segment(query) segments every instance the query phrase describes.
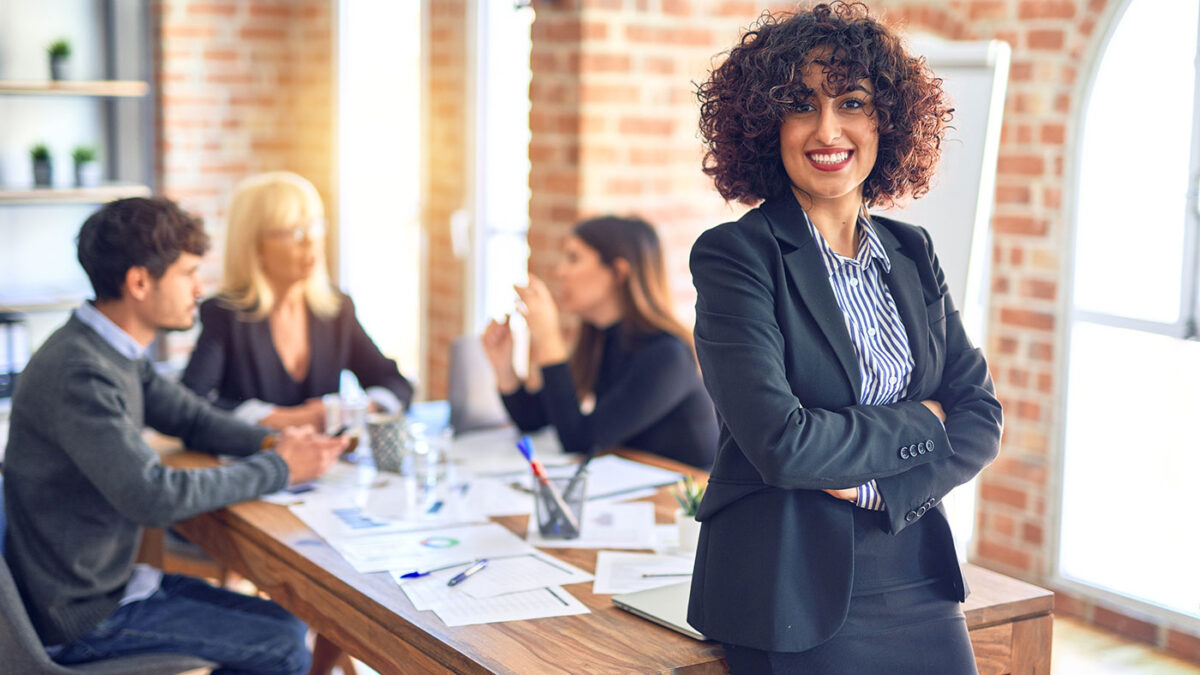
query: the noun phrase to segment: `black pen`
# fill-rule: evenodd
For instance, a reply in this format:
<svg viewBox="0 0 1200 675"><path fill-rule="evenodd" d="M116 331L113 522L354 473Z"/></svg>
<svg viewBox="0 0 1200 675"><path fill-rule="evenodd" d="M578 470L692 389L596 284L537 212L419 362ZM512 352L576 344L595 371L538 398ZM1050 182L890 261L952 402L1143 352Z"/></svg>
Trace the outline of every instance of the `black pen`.
<svg viewBox="0 0 1200 675"><path fill-rule="evenodd" d="M563 492L564 496L572 494L574 488L586 470L587 465L596 455L599 448L596 446L592 446L581 461L576 470L567 484Z"/></svg>
<svg viewBox="0 0 1200 675"><path fill-rule="evenodd" d="M488 563L487 559L479 559L471 566L462 572L456 575L448 581L447 586L454 586L464 581L469 577L482 570L486 567Z"/></svg>

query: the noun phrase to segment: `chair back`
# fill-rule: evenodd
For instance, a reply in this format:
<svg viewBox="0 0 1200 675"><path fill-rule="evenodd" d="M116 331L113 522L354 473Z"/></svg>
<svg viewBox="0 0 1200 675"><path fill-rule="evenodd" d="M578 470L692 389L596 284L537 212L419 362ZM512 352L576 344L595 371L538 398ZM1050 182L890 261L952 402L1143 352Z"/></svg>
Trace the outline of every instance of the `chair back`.
<svg viewBox="0 0 1200 675"><path fill-rule="evenodd" d="M0 654L4 654L6 672L21 673L65 673L69 672L53 663L46 653L30 621L4 556L0 554ZM0 541L4 540L6 524L4 516L3 477L0 475Z"/></svg>
<svg viewBox="0 0 1200 675"><path fill-rule="evenodd" d="M448 396L450 407L450 423L456 432L460 432L504 426L509 423L509 418L498 393L496 380L481 343L478 335L464 335L454 340L451 345L449 373Z"/></svg>
<svg viewBox="0 0 1200 675"><path fill-rule="evenodd" d="M161 675L205 668L216 668L216 664L187 655L165 654L143 654L83 664L79 669L58 665L49 658L32 625L5 558L0 543L0 673L19 673L31 675L69 675L82 672L101 672L113 675ZM6 525L2 474L0 474L0 542L4 540Z"/></svg>

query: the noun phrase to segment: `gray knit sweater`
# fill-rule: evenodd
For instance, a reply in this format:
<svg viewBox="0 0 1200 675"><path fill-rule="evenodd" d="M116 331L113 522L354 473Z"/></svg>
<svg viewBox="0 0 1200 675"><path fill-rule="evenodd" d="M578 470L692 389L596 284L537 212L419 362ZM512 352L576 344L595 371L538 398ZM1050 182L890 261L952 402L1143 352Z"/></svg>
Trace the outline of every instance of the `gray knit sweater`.
<svg viewBox="0 0 1200 675"><path fill-rule="evenodd" d="M45 644L67 644L94 627L116 608L130 577L142 526L162 527L191 516L277 490L286 485L288 469L281 457L272 452L257 452L268 430L245 424L216 409L177 384L159 377L148 361L132 361L117 352L95 331L73 316L32 356L14 394L5 464L5 504L8 520L6 557L37 632ZM217 469L181 470L164 467L141 437L144 425L181 439L186 447L200 451L246 457Z"/></svg>

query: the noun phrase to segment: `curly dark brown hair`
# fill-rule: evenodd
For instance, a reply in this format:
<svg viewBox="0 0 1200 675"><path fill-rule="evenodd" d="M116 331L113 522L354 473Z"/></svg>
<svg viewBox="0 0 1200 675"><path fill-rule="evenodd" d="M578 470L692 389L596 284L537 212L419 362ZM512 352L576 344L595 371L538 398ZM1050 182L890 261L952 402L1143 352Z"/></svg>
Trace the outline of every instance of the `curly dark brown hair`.
<svg viewBox="0 0 1200 675"><path fill-rule="evenodd" d="M879 137L877 160L863 187L864 200L870 205L889 206L905 194L918 198L927 192L940 155L941 140L952 113L942 89L942 79L933 76L923 59L907 54L897 36L869 15L865 4L834 2L791 14L764 13L696 91L701 106L700 129L706 148L702 170L712 177L721 197L750 205L784 194L792 186L781 159L779 137L780 125L791 108L814 94L801 80L805 67L814 63L824 68L826 96L839 96L864 78L872 84L873 113Z"/></svg>

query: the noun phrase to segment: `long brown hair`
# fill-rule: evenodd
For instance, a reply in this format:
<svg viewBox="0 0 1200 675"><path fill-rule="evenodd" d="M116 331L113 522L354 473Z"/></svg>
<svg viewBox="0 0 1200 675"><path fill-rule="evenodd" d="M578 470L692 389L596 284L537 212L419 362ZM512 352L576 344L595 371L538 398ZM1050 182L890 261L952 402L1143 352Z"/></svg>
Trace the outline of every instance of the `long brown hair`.
<svg viewBox="0 0 1200 675"><path fill-rule="evenodd" d="M611 268L619 258L628 263L628 273L618 288L621 310L621 338L629 345L640 336L661 332L666 332L680 339L694 351L692 335L673 315L663 255L658 235L650 224L639 218L608 215L580 222L574 226L572 234L598 253L603 264ZM592 393L599 370L604 344L603 330L584 321L580 328L579 337L570 359L570 365L578 393L582 397Z"/></svg>

